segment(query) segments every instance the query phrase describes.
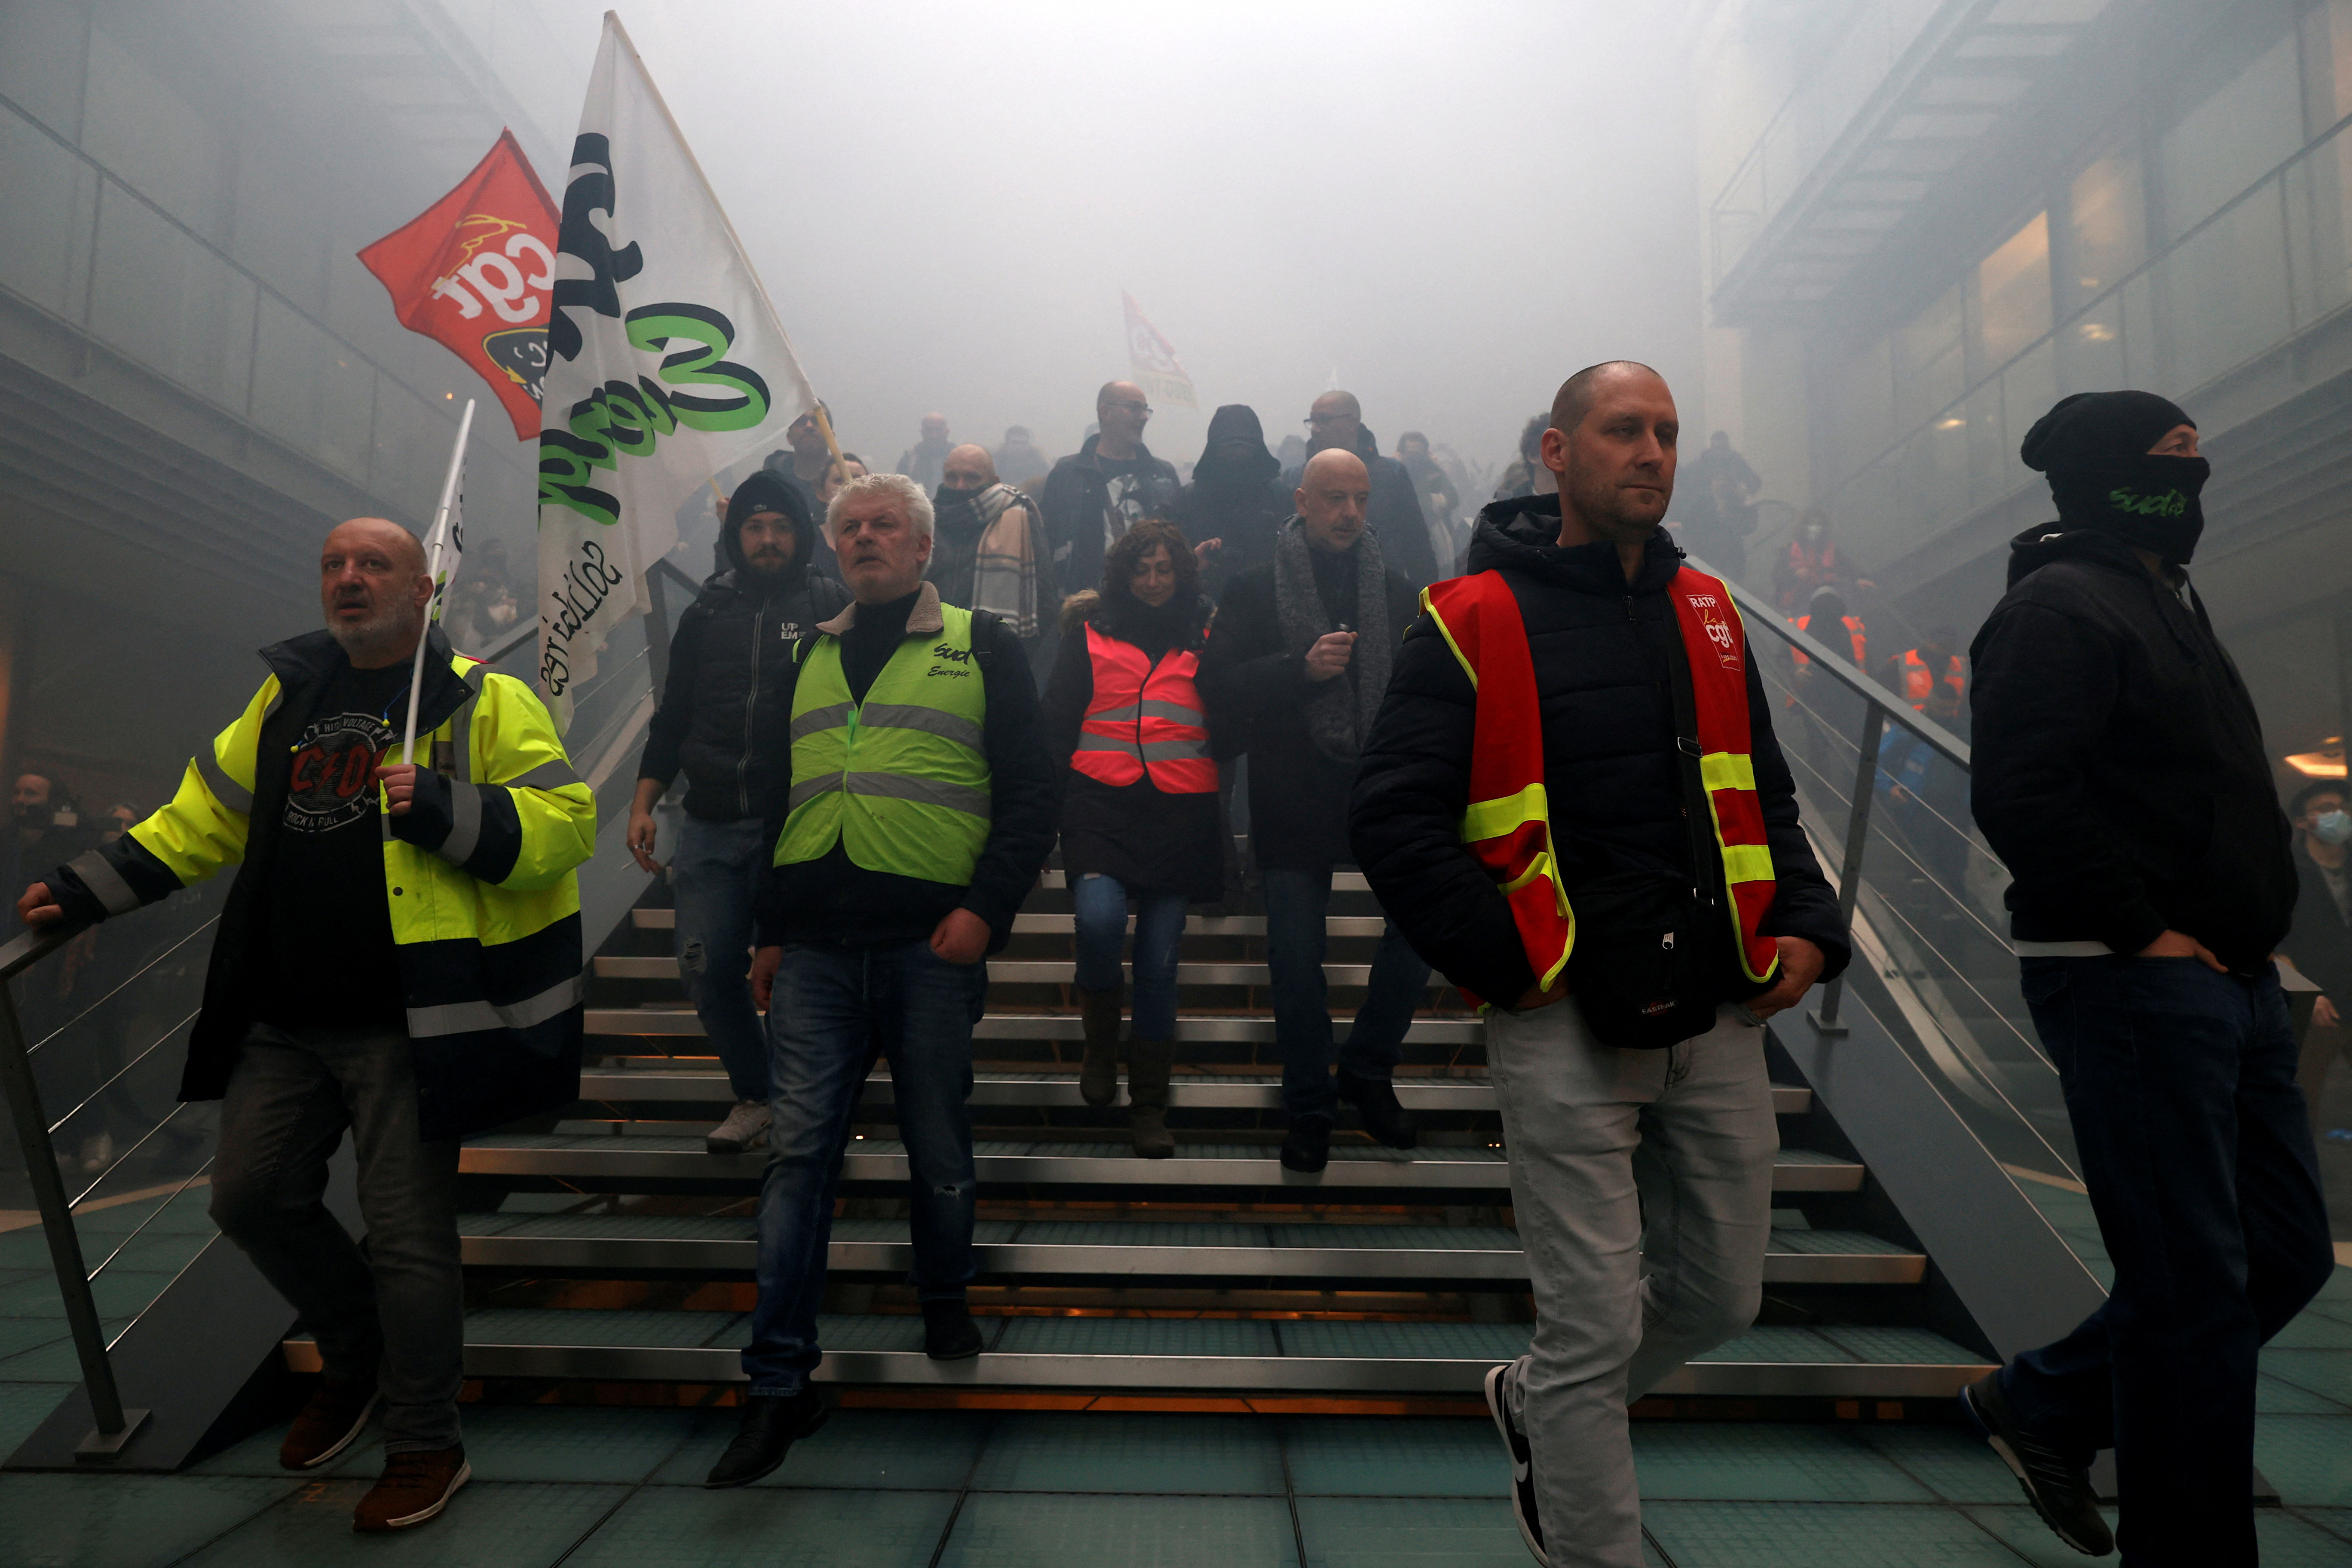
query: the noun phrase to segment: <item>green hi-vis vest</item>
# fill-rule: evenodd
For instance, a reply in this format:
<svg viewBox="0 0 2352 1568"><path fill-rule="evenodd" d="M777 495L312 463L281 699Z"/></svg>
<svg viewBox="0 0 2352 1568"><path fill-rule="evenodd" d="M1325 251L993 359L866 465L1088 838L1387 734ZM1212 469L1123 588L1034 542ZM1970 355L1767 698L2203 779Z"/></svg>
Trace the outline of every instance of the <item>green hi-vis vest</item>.
<svg viewBox="0 0 2352 1568"><path fill-rule="evenodd" d="M782 866L818 860L840 842L853 863L865 869L960 886L969 883L989 832L992 777L983 745L984 679L972 650L971 611L941 605L944 626L934 639L903 641L874 680L862 703L851 700L837 636L819 637L796 685L790 729L793 788L772 864Z"/></svg>

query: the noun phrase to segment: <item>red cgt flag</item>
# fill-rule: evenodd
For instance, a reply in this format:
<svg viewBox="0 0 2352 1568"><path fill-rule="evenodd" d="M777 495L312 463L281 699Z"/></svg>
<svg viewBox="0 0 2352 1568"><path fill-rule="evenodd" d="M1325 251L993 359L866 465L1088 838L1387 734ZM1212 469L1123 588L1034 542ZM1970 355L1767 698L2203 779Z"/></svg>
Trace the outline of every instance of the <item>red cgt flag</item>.
<svg viewBox="0 0 2352 1568"><path fill-rule="evenodd" d="M519 439L535 441L540 437L541 385L547 360L546 333L560 228L559 211L510 132L504 131L491 150L458 185L410 224L362 250L358 258L389 291L401 323L449 347L492 386L509 416Z"/></svg>

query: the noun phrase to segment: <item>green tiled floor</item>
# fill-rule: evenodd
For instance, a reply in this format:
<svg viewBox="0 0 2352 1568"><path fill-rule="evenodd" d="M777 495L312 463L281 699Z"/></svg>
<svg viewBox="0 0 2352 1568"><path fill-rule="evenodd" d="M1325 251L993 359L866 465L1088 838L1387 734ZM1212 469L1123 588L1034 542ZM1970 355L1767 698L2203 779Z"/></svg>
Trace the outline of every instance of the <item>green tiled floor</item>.
<svg viewBox="0 0 2352 1568"><path fill-rule="evenodd" d="M290 1478L276 1467L278 1429L260 1433L181 1477L0 1475L0 1563L90 1568L366 1563L604 1567L785 1563L828 1568L1153 1563L1163 1568L1502 1568L1528 1562L1508 1513L1507 1466L1485 1420L1071 1413L840 1411L763 1484L716 1494L698 1484L733 1430L732 1412L499 1405L466 1411L473 1484L432 1527L387 1542L352 1538L348 1513L381 1459L370 1442L316 1477ZM1638 1423L1633 1433L1654 1568L1965 1568L2079 1563L2032 1518L2000 1462L1961 1428L1930 1424ZM2265 1353L2257 1458L2286 1505L2258 1515L2265 1563L2352 1565L2352 1270L2339 1270L2322 1302ZM0 1453L45 1418L76 1374L58 1319L0 1315ZM1236 1349L1272 1329L1261 1323L1015 1319L1035 1350L1096 1348L1090 1335L1131 1350L1170 1335L1221 1337ZM698 1341L735 1319L714 1312L677 1331ZM1 1307L34 1299L22 1279L0 1285ZM161 1240L196 1234L177 1223Z"/></svg>

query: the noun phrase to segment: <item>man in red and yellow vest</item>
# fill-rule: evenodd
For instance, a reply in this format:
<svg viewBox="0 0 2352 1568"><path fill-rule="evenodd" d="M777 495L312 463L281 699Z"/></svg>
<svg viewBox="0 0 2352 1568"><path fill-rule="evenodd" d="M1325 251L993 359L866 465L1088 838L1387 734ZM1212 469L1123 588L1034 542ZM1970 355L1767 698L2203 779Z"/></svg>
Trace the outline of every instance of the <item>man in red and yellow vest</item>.
<svg viewBox="0 0 2352 1568"><path fill-rule="evenodd" d="M1930 628L1925 642L1889 661L1884 683L1900 692L1916 711L1927 712L1931 704L1942 708L1955 707L1965 697L1967 686L1965 665L1959 651L1957 627L1940 624Z"/></svg>
<svg viewBox="0 0 2352 1568"><path fill-rule="evenodd" d="M1844 965L1849 947L1834 898L1809 848L1739 614L1723 584L1688 568L1661 524L1673 488L1677 418L1672 395L1654 371L1621 361L1580 372L1559 389L1540 454L1560 493L1498 502L1481 514L1465 578L1433 585L1398 653L1383 706L1365 746L1351 805L1351 844L1372 889L1415 948L1459 988L1488 1003L1485 1043L1538 1314L1530 1352L1488 1374L1487 1399L1513 1462L1515 1510L1539 1561L1636 1568L1643 1555L1625 1410L1683 1363L1747 1328L1760 1302L1777 1136L1759 1024ZM1613 952L1632 942L1698 952L1675 964L1676 1005L1694 1034L1661 1049L1625 1048L1599 1039ZM1622 891L1633 885L1659 893L1677 929L1656 932Z"/></svg>

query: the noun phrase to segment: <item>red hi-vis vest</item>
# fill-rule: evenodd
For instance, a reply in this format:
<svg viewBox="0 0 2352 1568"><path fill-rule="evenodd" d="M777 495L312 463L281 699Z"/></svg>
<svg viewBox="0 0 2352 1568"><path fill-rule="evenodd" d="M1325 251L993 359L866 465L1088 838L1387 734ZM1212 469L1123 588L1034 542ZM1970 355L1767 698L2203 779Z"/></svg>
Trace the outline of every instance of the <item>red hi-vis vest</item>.
<svg viewBox="0 0 2352 1568"><path fill-rule="evenodd" d="M1937 678L1917 649L1906 650L1903 658L1904 694L1910 706L1922 710L1934 694ZM1956 654L1948 658L1943 679L1956 698L1965 693L1965 674L1961 658Z"/></svg>
<svg viewBox="0 0 2352 1568"><path fill-rule="evenodd" d="M1084 775L1111 786L1131 785L1148 775L1155 788L1166 794L1213 793L1218 785L1218 769L1210 753L1208 731L1196 684L1198 657L1191 651L1173 651L1154 663L1135 645L1105 635L1090 622L1086 628L1092 666L1093 693L1070 764Z"/></svg>
<svg viewBox="0 0 2352 1568"><path fill-rule="evenodd" d="M1549 987L1565 969L1575 941L1575 918L1566 890L1559 885L1544 774L1542 729L1529 645L1517 600L1501 575L1492 570L1425 588L1422 602L1468 675L1476 693L1469 798L1461 830L1464 844L1501 888L1540 986ZM1741 966L1753 983L1769 983L1778 965L1777 942L1759 931L1777 889L1752 765L1744 632L1730 595L1719 581L1685 566L1669 585L1690 672L1702 777L1722 858Z"/></svg>

